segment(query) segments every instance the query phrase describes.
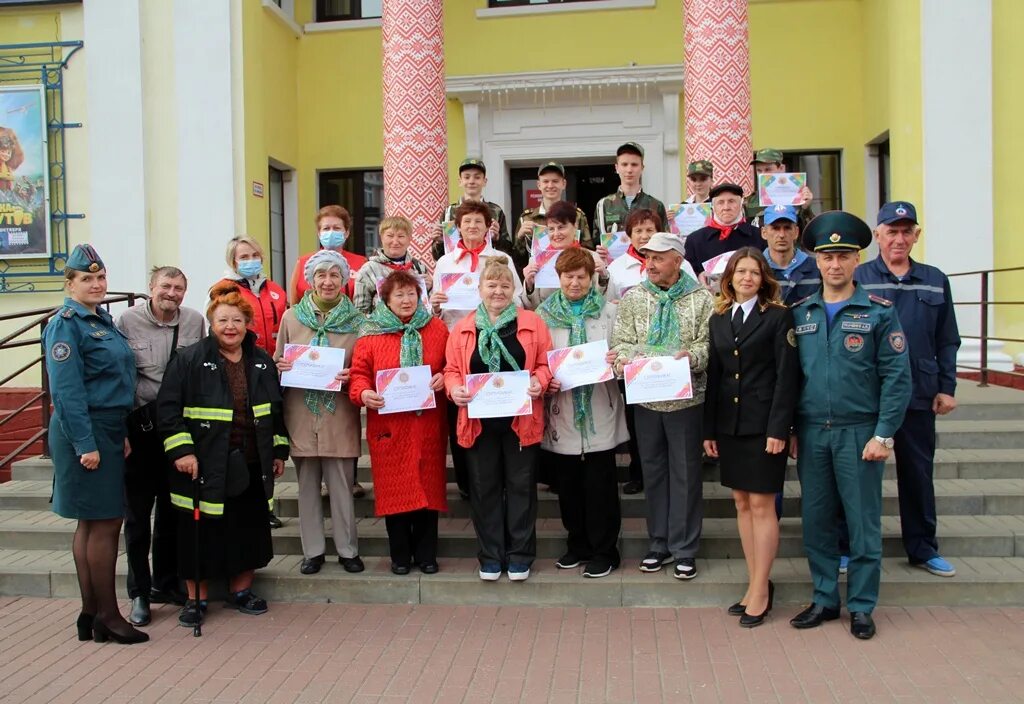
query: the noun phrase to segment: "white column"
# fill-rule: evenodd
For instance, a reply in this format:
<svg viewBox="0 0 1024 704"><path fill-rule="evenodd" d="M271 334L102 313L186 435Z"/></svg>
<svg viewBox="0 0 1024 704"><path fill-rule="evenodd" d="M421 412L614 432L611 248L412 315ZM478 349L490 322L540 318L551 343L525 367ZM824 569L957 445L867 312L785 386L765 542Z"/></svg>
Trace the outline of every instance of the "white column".
<svg viewBox="0 0 1024 704"><path fill-rule="evenodd" d="M106 0L84 4L84 34L87 91L86 98L87 114L83 120L88 131L90 199L86 216L89 222L90 240L108 268L110 291L146 291L147 240L144 159L141 32L139 0Z"/></svg>
<svg viewBox="0 0 1024 704"><path fill-rule="evenodd" d="M237 186L235 150L244 148L243 134L233 128L235 117L233 91L241 92L241 85L232 83L233 61L241 60L233 46L242 40L240 26L232 32L232 2L210 2L206 0L174 0L173 40L175 93L177 97L179 264L189 277L190 285L186 304L201 309L205 308L206 290L221 277L226 267L224 253L228 240L240 231L239 215L245 208L236 208Z"/></svg>
<svg viewBox="0 0 1024 704"><path fill-rule="evenodd" d="M923 240L926 262L950 273L994 268L992 164L993 150L992 53L992 0L975 0L969 3L952 3L947 0L921 0L921 43L924 211L919 210L924 229ZM979 297L979 277L958 277L951 280L954 300L977 301ZM962 334L977 334L980 328L980 316L974 309L958 306L957 314ZM961 350L961 360L977 359L977 341L966 341ZM990 346L990 356L998 350Z"/></svg>

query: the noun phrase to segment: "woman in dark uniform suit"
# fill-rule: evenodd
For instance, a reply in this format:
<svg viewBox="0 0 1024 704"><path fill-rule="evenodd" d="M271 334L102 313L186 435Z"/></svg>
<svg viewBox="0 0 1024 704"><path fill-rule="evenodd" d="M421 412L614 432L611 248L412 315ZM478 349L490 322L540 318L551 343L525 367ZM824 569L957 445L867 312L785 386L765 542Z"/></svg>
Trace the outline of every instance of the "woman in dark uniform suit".
<svg viewBox="0 0 1024 704"><path fill-rule="evenodd" d="M122 644L148 641L148 635L132 627L120 614L115 595L115 565L124 510L124 472L126 452L126 418L133 405L135 386L135 365L133 352L108 312L99 307L108 292L105 266L91 245L77 245L65 264L65 284L68 295L61 310L51 319L44 332L47 371L54 408L49 427L49 445L54 466L53 509L59 516L79 520L73 542L73 553L82 599L82 611L77 621L78 639L102 642L111 638Z"/></svg>
<svg viewBox="0 0 1024 704"><path fill-rule="evenodd" d="M733 254L722 277L721 291L709 324L711 341L705 409L705 451L709 456L720 458L721 483L733 490L739 532L750 579L745 596L728 611L741 616L740 625L748 628L762 624L772 606L773 586L769 578L780 538L774 504L776 495L783 487L787 458L786 449L799 389L799 363L791 314L779 300L779 288L762 253L753 247L743 247Z"/></svg>

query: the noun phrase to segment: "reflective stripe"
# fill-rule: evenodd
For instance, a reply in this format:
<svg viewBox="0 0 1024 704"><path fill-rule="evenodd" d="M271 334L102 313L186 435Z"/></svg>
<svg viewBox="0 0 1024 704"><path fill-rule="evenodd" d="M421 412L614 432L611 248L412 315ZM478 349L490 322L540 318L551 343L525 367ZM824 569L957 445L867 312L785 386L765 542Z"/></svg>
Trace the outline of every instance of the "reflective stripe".
<svg viewBox="0 0 1024 704"><path fill-rule="evenodd" d="M173 435L164 440L164 448L166 452L177 447L188 444L194 444L190 433L186 432L182 432Z"/></svg>
<svg viewBox="0 0 1024 704"><path fill-rule="evenodd" d="M184 418L199 420L207 420L231 422L233 417L233 410L229 408L189 407L184 407L183 414Z"/></svg>
<svg viewBox="0 0 1024 704"><path fill-rule="evenodd" d="M264 403L252 407L254 417L260 417L270 415L271 411L271 403Z"/></svg>
<svg viewBox="0 0 1024 704"><path fill-rule="evenodd" d="M219 516L223 515L224 507L223 503L213 503L200 500L199 505L201 513L213 516ZM176 494L172 492L170 495L170 499L173 506L189 510L193 510L193 498L182 495Z"/></svg>
<svg viewBox="0 0 1024 704"><path fill-rule="evenodd" d="M944 287L925 284L887 283L875 283L871 284L857 284L866 290L920 290L937 293L944 293Z"/></svg>
<svg viewBox="0 0 1024 704"><path fill-rule="evenodd" d="M274 507L274 499L272 498L268 500L268 510L273 513Z"/></svg>
<svg viewBox="0 0 1024 704"><path fill-rule="evenodd" d="M278 435L274 435L273 438L275 446L283 445L284 446L289 446L289 441L287 437Z"/></svg>

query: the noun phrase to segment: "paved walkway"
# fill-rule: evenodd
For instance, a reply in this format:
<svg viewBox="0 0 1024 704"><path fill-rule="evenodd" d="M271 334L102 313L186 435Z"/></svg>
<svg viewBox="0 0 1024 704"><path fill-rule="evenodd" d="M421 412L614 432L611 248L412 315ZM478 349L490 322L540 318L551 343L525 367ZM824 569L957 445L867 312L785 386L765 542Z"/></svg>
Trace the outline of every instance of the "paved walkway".
<svg viewBox="0 0 1024 704"><path fill-rule="evenodd" d="M741 629L720 609L585 609L274 604L264 617L248 617L213 606L201 639L176 625L176 609L165 605L156 609L151 642L137 647L77 642L73 627L79 602L65 599L0 598L0 702L19 702L500 702L814 702L1024 702L1024 609L948 608L883 608L875 612L880 634L870 642L854 641L844 620L811 631L797 632L786 623L795 608L779 608L767 625L751 631Z"/></svg>

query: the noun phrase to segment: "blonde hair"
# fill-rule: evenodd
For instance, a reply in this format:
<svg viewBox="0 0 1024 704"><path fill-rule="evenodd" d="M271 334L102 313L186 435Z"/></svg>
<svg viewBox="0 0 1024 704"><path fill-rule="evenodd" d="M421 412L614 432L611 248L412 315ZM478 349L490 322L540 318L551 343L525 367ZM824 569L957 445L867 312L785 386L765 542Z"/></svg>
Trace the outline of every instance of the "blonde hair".
<svg viewBox="0 0 1024 704"><path fill-rule="evenodd" d="M401 216L389 216L382 219L378 228L378 233L382 235L386 229L395 229L403 231L411 237L413 233L413 226L411 222L408 218Z"/></svg>
<svg viewBox="0 0 1024 704"><path fill-rule="evenodd" d="M232 271L236 270L236 266L235 256L238 245L242 244L246 244L255 249L262 260L266 260L264 249L260 243L254 239L246 235L238 235L229 240L226 252L226 261L229 267Z"/></svg>
<svg viewBox="0 0 1024 704"><path fill-rule="evenodd" d="M515 285L515 278L511 268L509 258L503 255L490 255L483 258L483 266L480 276L480 282L482 283L486 280L495 280L506 279Z"/></svg>

